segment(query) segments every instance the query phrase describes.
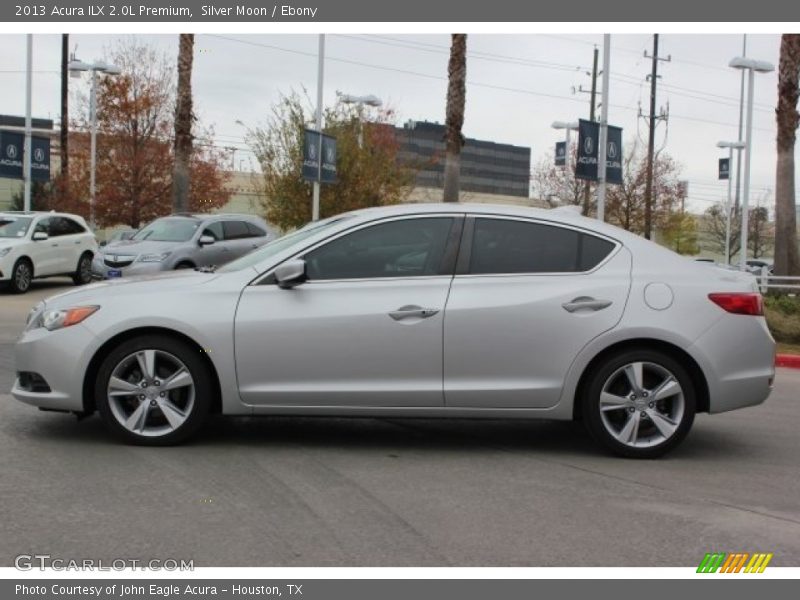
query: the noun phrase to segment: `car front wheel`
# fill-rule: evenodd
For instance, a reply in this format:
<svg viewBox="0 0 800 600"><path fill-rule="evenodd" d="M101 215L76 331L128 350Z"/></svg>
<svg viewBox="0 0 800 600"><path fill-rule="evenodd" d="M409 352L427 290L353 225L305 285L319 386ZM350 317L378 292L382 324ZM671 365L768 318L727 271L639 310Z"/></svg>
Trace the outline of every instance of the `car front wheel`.
<svg viewBox="0 0 800 600"><path fill-rule="evenodd" d="M33 269L31 263L25 259L19 259L14 265L9 283L9 287L12 292L18 294L26 293L30 287L33 276Z"/></svg>
<svg viewBox="0 0 800 600"><path fill-rule="evenodd" d="M656 458L671 450L685 438L693 423L696 407L696 394L692 381L684 367L670 355L654 350L640 349L624 351L606 358L590 375L582 400L584 421L592 437L602 445L618 455L634 458Z"/></svg>
<svg viewBox="0 0 800 600"><path fill-rule="evenodd" d="M207 368L196 349L184 342L167 336L149 335L127 340L111 351L101 365L95 388L95 398L98 409L109 428L128 443L155 446L177 444L187 439L201 427L208 416L214 387Z"/></svg>

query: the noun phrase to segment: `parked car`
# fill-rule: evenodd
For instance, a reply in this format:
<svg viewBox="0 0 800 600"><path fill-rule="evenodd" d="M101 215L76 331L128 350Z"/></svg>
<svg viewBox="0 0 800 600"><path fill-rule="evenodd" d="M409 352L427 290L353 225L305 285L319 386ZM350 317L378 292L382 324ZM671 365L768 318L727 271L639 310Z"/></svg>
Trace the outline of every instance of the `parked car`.
<svg viewBox="0 0 800 600"><path fill-rule="evenodd" d="M612 452L631 457L655 457L677 446L689 431L697 412L717 413L763 403L773 387L775 346L762 313L762 300L750 275L707 268L617 227L566 212L491 205L437 204L384 207L357 211L315 222L213 272L189 271L166 277L113 281L53 297L35 307L16 347L17 379L11 392L17 399L41 408L87 414L98 410L111 430L130 443L152 445L176 444L194 434L213 412L234 415L312 415L366 417L440 417L583 420L592 436Z"/></svg>
<svg viewBox="0 0 800 600"><path fill-rule="evenodd" d="M762 269L766 267L768 274L773 274L773 264L771 261L767 261L759 259L750 259L746 260L746 264L750 272L756 275L762 275Z"/></svg>
<svg viewBox="0 0 800 600"><path fill-rule="evenodd" d="M5 283L13 293L26 293L33 279L53 276L66 275L71 276L76 286L91 282L91 264L97 249L96 240L82 217L73 214L53 212L20 212L11 211L0 213L0 283Z"/></svg>
<svg viewBox="0 0 800 600"><path fill-rule="evenodd" d="M129 240L133 238L137 231L136 229L121 229L116 231L106 240L100 243L100 247L104 247L108 245L112 244L116 242Z"/></svg>
<svg viewBox="0 0 800 600"><path fill-rule="evenodd" d="M275 238L275 234L260 217L249 215L217 214L210 215L196 214L185 214L159 218L138 231L128 240L123 240L104 246L92 262L92 273L99 279L139 275L162 271L222 265L264 245Z"/></svg>

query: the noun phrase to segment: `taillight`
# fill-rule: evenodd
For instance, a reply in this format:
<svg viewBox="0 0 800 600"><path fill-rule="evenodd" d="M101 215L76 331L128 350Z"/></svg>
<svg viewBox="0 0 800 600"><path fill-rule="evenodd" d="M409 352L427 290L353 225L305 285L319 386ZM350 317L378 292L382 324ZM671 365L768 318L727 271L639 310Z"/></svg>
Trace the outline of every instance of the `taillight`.
<svg viewBox="0 0 800 600"><path fill-rule="evenodd" d="M756 316L763 316L763 303L761 294L756 292L746 292L738 293L732 292L730 293L713 293L708 295L709 299L729 313Z"/></svg>

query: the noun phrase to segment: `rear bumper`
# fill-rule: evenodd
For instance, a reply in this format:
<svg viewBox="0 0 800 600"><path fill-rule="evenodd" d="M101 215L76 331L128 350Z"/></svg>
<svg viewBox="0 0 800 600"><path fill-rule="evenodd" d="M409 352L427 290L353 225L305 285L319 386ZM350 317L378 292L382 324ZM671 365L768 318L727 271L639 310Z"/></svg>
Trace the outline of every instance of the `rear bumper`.
<svg viewBox="0 0 800 600"><path fill-rule="evenodd" d="M726 314L696 341L689 352L699 359L706 374L709 390L709 413L717 413L760 404L771 394L775 371L775 343L768 329L764 318L732 314Z"/></svg>

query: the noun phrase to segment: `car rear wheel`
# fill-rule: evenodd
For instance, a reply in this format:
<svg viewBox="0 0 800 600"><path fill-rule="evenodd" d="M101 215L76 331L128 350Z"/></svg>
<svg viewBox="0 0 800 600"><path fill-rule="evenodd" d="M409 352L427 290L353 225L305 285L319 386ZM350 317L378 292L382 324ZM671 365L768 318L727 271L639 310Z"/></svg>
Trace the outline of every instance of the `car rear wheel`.
<svg viewBox="0 0 800 600"><path fill-rule="evenodd" d="M618 455L634 458L656 458L671 450L685 438L693 423L696 407L696 393L692 382L685 368L669 355L656 350L636 349L622 352L608 357L591 373L582 400L584 421L592 437L602 445Z"/></svg>
<svg viewBox="0 0 800 600"><path fill-rule="evenodd" d="M128 443L156 446L177 444L187 439L201 427L209 414L214 386L206 367L196 349L182 341L166 336L151 335L135 338L122 343L110 353L101 365L95 388L95 396L98 409L109 428Z"/></svg>
<svg viewBox="0 0 800 600"><path fill-rule="evenodd" d="M92 278L91 272L92 260L92 255L88 253L84 253L79 259L76 271L73 273L72 278L75 285L85 285L91 282Z"/></svg>
<svg viewBox="0 0 800 600"><path fill-rule="evenodd" d="M13 266L9 283L9 287L12 292L19 294L26 293L30 287L33 276L33 269L31 263L27 260L23 258L18 260Z"/></svg>

